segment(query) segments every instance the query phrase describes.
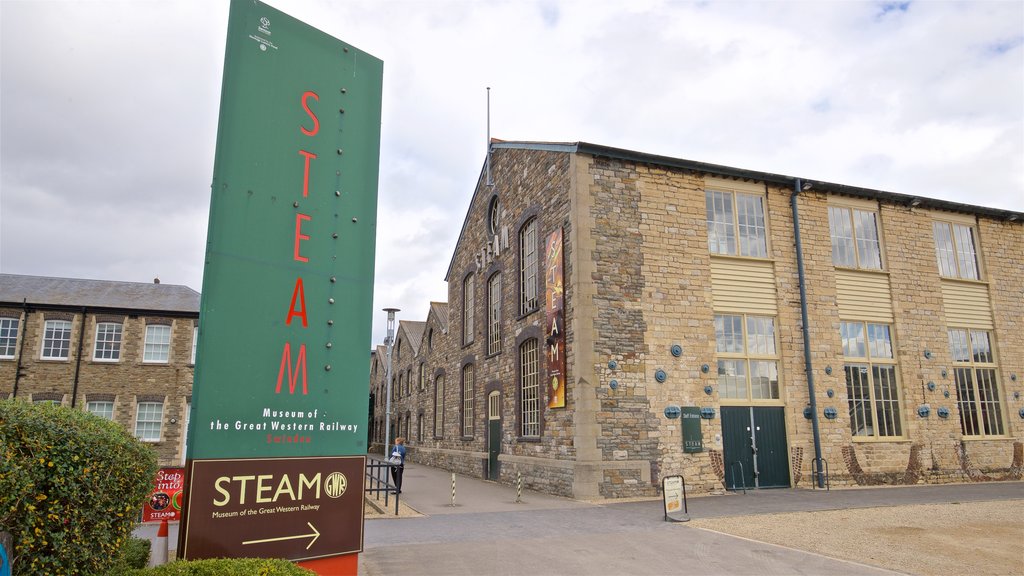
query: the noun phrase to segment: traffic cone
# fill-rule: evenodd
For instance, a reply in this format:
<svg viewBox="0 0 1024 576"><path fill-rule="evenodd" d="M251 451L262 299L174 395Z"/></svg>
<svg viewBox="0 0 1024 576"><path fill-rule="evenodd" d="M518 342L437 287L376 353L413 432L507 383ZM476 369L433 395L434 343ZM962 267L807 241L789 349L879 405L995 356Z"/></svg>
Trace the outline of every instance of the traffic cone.
<svg viewBox="0 0 1024 576"><path fill-rule="evenodd" d="M149 566L159 566L167 563L168 555L168 522L166 519L161 521L155 542L152 549Z"/></svg>

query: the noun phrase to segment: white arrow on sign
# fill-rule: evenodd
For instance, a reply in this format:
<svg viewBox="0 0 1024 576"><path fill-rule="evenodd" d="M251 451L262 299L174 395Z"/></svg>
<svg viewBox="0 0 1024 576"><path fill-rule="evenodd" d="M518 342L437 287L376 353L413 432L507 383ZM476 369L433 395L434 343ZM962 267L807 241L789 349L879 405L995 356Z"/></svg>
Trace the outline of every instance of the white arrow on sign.
<svg viewBox="0 0 1024 576"><path fill-rule="evenodd" d="M314 533L309 534L290 536L247 541L243 541L243 545L280 541L310 537L312 537L312 539L306 548L308 550L319 537L320 535L319 531L309 522L306 523Z"/></svg>

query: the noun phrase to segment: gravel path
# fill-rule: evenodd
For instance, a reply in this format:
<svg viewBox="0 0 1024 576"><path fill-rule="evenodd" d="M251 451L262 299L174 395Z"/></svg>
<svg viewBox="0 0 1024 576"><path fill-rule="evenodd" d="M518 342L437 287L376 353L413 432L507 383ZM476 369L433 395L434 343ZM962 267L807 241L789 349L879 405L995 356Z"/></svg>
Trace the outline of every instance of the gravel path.
<svg viewBox="0 0 1024 576"><path fill-rule="evenodd" d="M693 520L685 525L817 553L911 574L944 576L977 575L1024 575L1024 500L920 505L698 519Z"/></svg>

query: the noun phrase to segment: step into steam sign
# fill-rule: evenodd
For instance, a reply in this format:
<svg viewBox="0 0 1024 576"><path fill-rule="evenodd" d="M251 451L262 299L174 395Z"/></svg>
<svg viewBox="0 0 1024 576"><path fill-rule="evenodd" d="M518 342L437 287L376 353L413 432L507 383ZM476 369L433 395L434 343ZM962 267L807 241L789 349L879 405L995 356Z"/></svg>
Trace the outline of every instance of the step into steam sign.
<svg viewBox="0 0 1024 576"><path fill-rule="evenodd" d="M304 509L298 493L310 477L306 457L336 457L340 467L347 456L365 454L370 338L381 110L382 61L258 1L232 0L229 18L190 425L189 469L184 538L199 537L225 541L200 547L179 543L186 557L225 556L312 558L347 552L318 536L309 548L298 538L271 542L286 516L298 527L326 524L326 504ZM197 515L194 506L213 506L197 497L220 489L233 495L225 505L255 522L274 534L247 534L249 545L228 541L238 531L205 508ZM288 499L295 490L295 512L269 514L247 506L264 498ZM331 525L361 532L362 506L349 518L331 516ZM232 471L231 459L245 459L252 473ZM330 474L324 470L318 487L327 495Z"/></svg>

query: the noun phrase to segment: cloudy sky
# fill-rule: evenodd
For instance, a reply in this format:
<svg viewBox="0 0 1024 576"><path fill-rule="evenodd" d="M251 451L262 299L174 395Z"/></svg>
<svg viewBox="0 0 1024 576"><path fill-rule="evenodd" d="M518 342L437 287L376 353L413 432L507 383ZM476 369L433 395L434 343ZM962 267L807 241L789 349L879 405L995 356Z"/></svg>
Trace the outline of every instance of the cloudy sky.
<svg viewBox="0 0 1024 576"><path fill-rule="evenodd" d="M507 140L584 141L643 152L1013 210L1024 210L1024 2L681 2L654 0L504 1L275 0L273 6L385 61L375 296L374 308L399 307L399 319L425 320L429 301L448 299L443 278L485 155L487 87L491 87L491 136ZM228 9L227 0L88 1L0 0L0 272L146 282L158 276L162 282L201 288ZM375 312L373 344L383 340L385 313Z"/></svg>

